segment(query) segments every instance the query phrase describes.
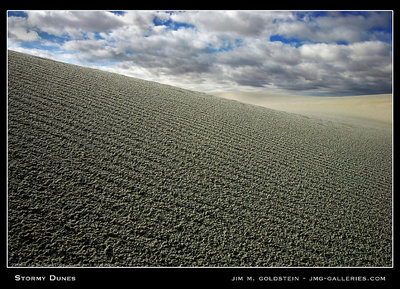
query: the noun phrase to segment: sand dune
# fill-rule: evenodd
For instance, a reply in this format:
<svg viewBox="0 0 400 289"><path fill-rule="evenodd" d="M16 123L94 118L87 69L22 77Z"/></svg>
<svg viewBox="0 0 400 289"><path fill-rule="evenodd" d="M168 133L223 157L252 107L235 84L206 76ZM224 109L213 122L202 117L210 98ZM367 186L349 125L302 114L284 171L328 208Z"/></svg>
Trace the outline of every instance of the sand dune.
<svg viewBox="0 0 400 289"><path fill-rule="evenodd" d="M374 128L348 125L242 103L206 94L9 51L8 62L8 266L13 267L63 267L67 266L144 267L387 267L392 265L392 132Z"/></svg>
<svg viewBox="0 0 400 289"><path fill-rule="evenodd" d="M392 94L369 95L357 96L335 97L300 96L290 95L285 95L239 92L216 92L212 94L217 96L235 100L242 102L261 106L278 110L340 121L345 122L357 123L363 125L387 127L392 125Z"/></svg>

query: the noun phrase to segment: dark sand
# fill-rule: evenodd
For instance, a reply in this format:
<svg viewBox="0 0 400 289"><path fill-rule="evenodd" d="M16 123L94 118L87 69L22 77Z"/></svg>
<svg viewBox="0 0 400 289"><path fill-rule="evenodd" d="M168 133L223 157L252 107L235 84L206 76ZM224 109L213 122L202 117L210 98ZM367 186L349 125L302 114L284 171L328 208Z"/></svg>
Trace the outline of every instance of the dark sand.
<svg viewBox="0 0 400 289"><path fill-rule="evenodd" d="M176 266L195 267L315 267L392 266L392 130L346 124L342 122L269 109L174 87L35 57L9 51L8 60L8 266L49 267L77 266L142 267Z"/></svg>

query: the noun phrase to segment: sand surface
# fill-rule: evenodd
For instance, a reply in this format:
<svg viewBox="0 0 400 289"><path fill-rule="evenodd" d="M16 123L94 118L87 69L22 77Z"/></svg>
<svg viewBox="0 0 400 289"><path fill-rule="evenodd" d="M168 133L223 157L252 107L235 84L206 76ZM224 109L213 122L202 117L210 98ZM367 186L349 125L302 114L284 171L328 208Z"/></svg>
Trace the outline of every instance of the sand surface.
<svg viewBox="0 0 400 289"><path fill-rule="evenodd" d="M357 96L334 97L303 96L270 94L243 92L214 92L213 95L242 102L279 110L289 112L344 122L347 123L358 124L366 126L376 126L384 128L390 128L392 123L392 94L367 95Z"/></svg>
<svg viewBox="0 0 400 289"><path fill-rule="evenodd" d="M318 267L392 267L392 135L390 131L341 123L242 103L207 94L9 51L8 56L8 177L7 181L8 263L10 267ZM304 101L299 101L291 107L299 109ZM277 106L282 98L275 98Z"/></svg>

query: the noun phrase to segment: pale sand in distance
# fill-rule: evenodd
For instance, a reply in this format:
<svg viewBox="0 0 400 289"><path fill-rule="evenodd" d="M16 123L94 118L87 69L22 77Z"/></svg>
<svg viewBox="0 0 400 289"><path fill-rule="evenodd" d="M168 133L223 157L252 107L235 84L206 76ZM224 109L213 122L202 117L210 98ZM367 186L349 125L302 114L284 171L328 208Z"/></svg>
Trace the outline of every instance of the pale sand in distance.
<svg viewBox="0 0 400 289"><path fill-rule="evenodd" d="M391 128L392 122L392 94L369 95L337 97L303 96L289 95L268 94L247 92L214 92L213 95L242 102L278 110L326 119L355 124L385 128Z"/></svg>

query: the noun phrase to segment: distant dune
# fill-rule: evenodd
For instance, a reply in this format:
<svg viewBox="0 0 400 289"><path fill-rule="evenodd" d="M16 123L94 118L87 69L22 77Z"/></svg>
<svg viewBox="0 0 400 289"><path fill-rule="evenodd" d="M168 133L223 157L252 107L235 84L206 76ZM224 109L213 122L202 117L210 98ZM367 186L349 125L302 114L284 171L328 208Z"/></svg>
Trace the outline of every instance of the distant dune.
<svg viewBox="0 0 400 289"><path fill-rule="evenodd" d="M278 110L323 118L333 119L337 121L356 123L369 126L379 126L383 127L391 126L392 122L392 94L369 95L338 97L328 97L285 95L255 93L243 92L214 92L213 95L235 100L242 102L261 106Z"/></svg>
<svg viewBox="0 0 400 289"><path fill-rule="evenodd" d="M255 106L162 84L8 51L8 265L12 267L62 267L66 266L113 267L387 267L392 266L392 136L390 130L354 125Z"/></svg>

